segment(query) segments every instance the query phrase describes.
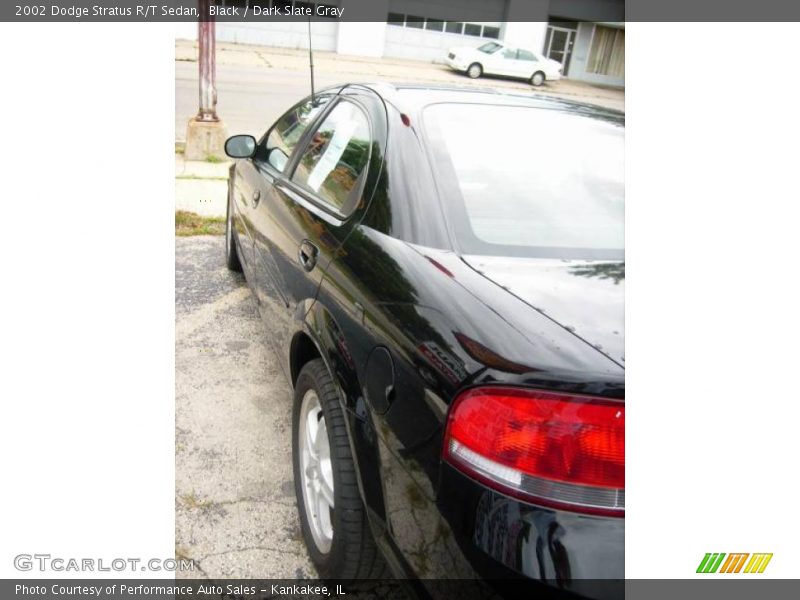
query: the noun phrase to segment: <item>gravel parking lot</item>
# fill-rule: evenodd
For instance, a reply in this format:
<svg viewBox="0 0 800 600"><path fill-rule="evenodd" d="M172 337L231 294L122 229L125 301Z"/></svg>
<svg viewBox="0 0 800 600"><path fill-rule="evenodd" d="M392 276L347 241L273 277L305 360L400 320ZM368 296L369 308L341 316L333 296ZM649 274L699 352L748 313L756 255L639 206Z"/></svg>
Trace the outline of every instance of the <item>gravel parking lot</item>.
<svg viewBox="0 0 800 600"><path fill-rule="evenodd" d="M194 559L197 571L183 573L183 577L236 578L304 578L316 576L300 537L291 472L290 388L276 359L265 343L267 332L243 277L229 272L223 262L223 237L202 236L176 239L176 556Z"/></svg>

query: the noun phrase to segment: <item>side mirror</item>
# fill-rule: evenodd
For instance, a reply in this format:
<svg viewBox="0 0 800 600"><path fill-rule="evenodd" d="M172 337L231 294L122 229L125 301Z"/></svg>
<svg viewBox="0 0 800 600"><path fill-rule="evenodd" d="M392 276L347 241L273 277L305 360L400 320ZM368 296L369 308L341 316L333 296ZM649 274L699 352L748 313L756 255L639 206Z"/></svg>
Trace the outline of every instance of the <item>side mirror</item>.
<svg viewBox="0 0 800 600"><path fill-rule="evenodd" d="M228 156L232 158L239 159L249 158L253 156L256 150L256 141L254 137L250 135L234 135L226 140L225 145L225 151Z"/></svg>

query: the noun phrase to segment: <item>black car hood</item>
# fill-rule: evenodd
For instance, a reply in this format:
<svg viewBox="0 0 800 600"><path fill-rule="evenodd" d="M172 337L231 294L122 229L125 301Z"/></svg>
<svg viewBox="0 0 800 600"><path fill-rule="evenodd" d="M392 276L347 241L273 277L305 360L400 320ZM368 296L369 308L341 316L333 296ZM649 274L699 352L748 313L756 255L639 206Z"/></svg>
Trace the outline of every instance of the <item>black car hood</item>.
<svg viewBox="0 0 800 600"><path fill-rule="evenodd" d="M556 259L516 258L472 255L461 257L469 266L576 335L620 365L624 367L624 262L598 261L572 261Z"/></svg>

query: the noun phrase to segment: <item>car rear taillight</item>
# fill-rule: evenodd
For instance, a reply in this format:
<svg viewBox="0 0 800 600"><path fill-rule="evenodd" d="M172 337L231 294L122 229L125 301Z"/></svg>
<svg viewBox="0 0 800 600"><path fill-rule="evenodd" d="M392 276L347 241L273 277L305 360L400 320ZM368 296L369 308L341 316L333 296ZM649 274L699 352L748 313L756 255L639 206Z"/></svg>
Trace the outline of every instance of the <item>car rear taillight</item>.
<svg viewBox="0 0 800 600"><path fill-rule="evenodd" d="M449 413L443 447L443 459L454 467L490 487L529 502L583 513L624 516L624 403L620 401L530 389L493 386L468 389L456 397Z"/></svg>

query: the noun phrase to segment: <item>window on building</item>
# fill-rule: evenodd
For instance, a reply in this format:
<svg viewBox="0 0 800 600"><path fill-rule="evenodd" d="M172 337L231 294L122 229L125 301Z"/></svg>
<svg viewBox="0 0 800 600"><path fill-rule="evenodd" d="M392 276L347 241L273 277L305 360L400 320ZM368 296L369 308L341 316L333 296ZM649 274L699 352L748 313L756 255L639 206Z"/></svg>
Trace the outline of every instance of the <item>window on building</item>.
<svg viewBox="0 0 800 600"><path fill-rule="evenodd" d="M482 26L477 24L469 23L465 23L464 30L465 35L477 36L481 36Z"/></svg>
<svg viewBox="0 0 800 600"><path fill-rule="evenodd" d="M500 35L500 26L484 25L476 23L452 22L446 22L440 19L428 18L417 16L391 12L387 14L387 24L393 26L421 29L428 31L441 32L487 38L492 39L499 39Z"/></svg>
<svg viewBox="0 0 800 600"><path fill-rule="evenodd" d="M605 75L619 78L624 77L624 62L625 30L621 29L596 25L594 31L588 59L587 72Z"/></svg>
<svg viewBox="0 0 800 600"><path fill-rule="evenodd" d="M488 38L495 39L499 38L500 31L500 27L484 26L482 36Z"/></svg>
<svg viewBox="0 0 800 600"><path fill-rule="evenodd" d="M406 27L412 28L416 28L420 29L424 28L424 23L425 19L417 16L407 15L406 18Z"/></svg>
<svg viewBox="0 0 800 600"><path fill-rule="evenodd" d="M439 32L443 31L444 27L444 21L435 19L426 19L425 29Z"/></svg>

